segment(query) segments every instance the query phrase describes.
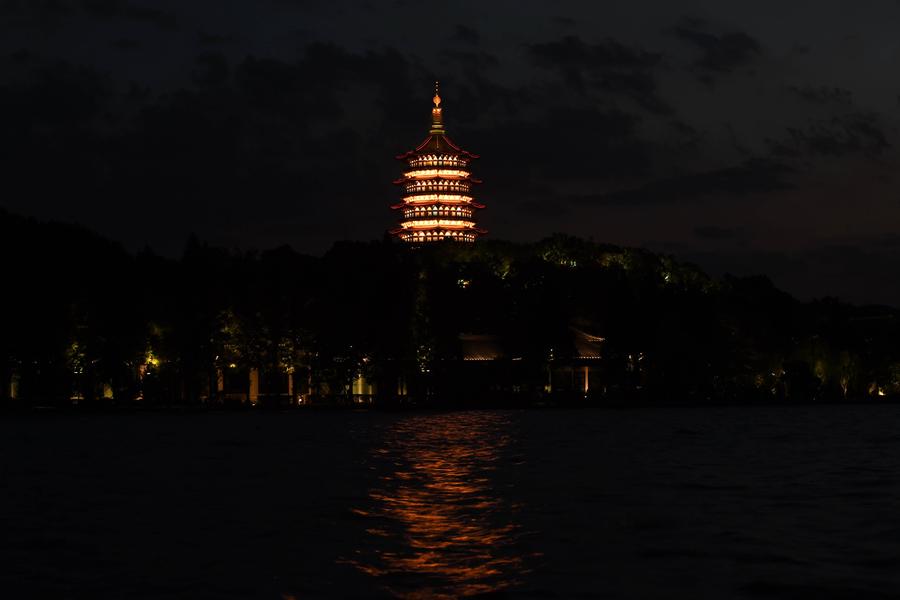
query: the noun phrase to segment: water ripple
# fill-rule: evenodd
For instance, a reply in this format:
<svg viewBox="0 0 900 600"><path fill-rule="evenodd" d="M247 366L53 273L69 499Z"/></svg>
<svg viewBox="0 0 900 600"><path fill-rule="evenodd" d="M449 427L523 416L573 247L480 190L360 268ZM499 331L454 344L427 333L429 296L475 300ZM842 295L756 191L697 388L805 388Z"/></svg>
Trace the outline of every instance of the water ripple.
<svg viewBox="0 0 900 600"><path fill-rule="evenodd" d="M505 413L469 412L401 418L384 431L381 447L372 454L372 466L379 475L368 493L366 506L354 508L354 513L365 519L365 535L353 558L342 560L375 579L389 593L402 598L447 598L501 591L514 586L526 571L525 556L516 546L523 531L515 518L521 507L504 495L504 488L492 478L500 461L508 460L507 451L511 434L510 419Z"/></svg>

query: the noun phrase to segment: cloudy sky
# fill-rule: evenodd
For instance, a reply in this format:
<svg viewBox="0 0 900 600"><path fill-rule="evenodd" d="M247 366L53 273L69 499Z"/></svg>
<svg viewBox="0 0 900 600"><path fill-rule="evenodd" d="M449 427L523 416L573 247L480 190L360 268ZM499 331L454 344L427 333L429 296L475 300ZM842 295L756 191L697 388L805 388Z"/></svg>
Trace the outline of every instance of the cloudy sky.
<svg viewBox="0 0 900 600"><path fill-rule="evenodd" d="M397 217L387 208L399 197L391 182L401 171L393 156L416 145L426 135L433 81L440 78L448 132L457 143L476 153L484 224L495 238L532 241L555 231L663 251L717 273L763 273L800 298L832 295L858 302L900 303L900 180L897 173L900 96L900 0L827 1L634 0L627 2L258 0L252 1L0 0L0 171L7 183L0 205L14 212L81 223L136 250L148 245L159 253L178 256L190 232L213 243L243 248L269 248L286 243L304 252L323 253L336 239L380 239Z"/></svg>

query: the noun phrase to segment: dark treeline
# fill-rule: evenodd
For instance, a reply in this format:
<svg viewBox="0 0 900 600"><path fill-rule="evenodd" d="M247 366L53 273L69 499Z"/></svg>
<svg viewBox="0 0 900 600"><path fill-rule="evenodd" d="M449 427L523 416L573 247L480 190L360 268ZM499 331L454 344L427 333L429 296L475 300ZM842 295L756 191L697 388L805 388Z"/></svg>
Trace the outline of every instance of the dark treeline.
<svg viewBox="0 0 900 600"><path fill-rule="evenodd" d="M5 406L151 406L249 404L269 405L370 403L533 403L716 402L883 400L900 395L899 311L883 307L854 307L831 299L801 304L761 277L712 279L694 267L656 254L557 235L530 245L488 240L474 245L444 244L415 249L390 241L337 244L321 258L301 255L286 247L258 253L229 251L189 240L181 260L165 259L147 251L132 255L118 245L76 226L38 222L0 211L3 284L0 338L0 396ZM578 339L591 339L597 353L586 355Z"/></svg>

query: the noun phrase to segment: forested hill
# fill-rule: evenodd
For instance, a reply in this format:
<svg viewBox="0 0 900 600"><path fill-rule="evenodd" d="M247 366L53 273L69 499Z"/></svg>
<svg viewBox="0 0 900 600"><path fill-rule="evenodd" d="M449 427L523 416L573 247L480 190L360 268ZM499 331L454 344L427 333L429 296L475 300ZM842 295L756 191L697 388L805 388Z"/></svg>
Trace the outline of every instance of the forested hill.
<svg viewBox="0 0 900 600"><path fill-rule="evenodd" d="M343 381L355 370L377 371L382 365L410 364L423 379L460 357L460 334L483 334L501 340L509 355L534 365L573 356L572 328L603 338L603 365L610 383L636 402L697 402L883 400L900 395L900 312L888 307L856 307L828 299L804 304L777 289L764 277L713 279L695 267L644 250L615 247L560 235L527 245L489 239L470 246L450 243L415 249L389 241L335 244L322 258L298 254L286 246L262 252L231 252L190 239L180 260L162 258L148 251L135 254L79 226L40 222L0 211L0 245L3 275L0 350L0 395L7 403L15 380L19 402L64 403L75 393L87 400L103 392L120 403L139 395L146 401L166 404L199 402L203 376L224 366L276 370L313 369L320 377ZM153 393L138 390L135 372L148 364L178 383Z"/></svg>

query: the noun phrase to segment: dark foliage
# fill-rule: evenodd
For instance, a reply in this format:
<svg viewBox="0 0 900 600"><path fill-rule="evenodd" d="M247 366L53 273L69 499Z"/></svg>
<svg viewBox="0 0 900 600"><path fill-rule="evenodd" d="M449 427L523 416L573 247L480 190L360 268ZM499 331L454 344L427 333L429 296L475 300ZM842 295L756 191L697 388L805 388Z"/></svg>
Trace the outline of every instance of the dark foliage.
<svg viewBox="0 0 900 600"><path fill-rule="evenodd" d="M761 277L712 279L694 267L657 254L558 236L530 245L488 240L474 245L442 244L417 249L391 242L339 243L321 258L302 255L285 246L261 253L228 252L190 239L180 260L170 260L146 251L134 255L80 227L31 220L0 212L0 242L4 277L0 351L0 395L8 406L133 403L172 405L225 401L230 380L245 382L249 368L262 372L259 395L280 389L288 376L324 401L353 400L352 383L362 375L389 396L402 379L412 399L425 400L452 391L457 403L477 383L517 403L554 399L542 390L543 372L577 359L571 332L575 329L603 338L602 387L586 401L715 402L842 400L887 397L900 393L900 353L893 343L900 329L897 310L881 307L855 307L830 300L801 304ZM463 334L490 336L504 348L503 358L462 376Z"/></svg>

